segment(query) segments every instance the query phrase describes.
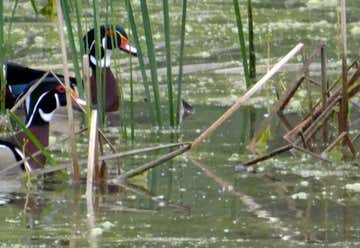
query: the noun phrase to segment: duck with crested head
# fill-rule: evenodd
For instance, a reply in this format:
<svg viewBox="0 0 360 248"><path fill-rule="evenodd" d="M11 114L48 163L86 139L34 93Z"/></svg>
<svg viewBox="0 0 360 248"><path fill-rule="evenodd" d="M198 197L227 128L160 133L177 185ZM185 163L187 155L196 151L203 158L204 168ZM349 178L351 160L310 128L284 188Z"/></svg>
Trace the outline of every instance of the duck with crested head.
<svg viewBox="0 0 360 248"><path fill-rule="evenodd" d="M110 68L111 62L111 56L114 50L118 49L134 56L137 56L137 49L129 44L128 40L128 36L124 28L118 25L113 25L109 24L99 26L100 34L100 39L101 43L100 48L100 54L96 55L96 46L95 30L91 29L86 33L83 39L85 50L89 57L89 62L91 69L91 75L90 79L92 104L97 105L97 83L96 74L97 70L101 71L101 77L105 86L105 111L108 112L116 111L119 105L118 84L115 77ZM47 71L27 67L13 62L8 62L3 65L4 75L7 83L6 94L6 108L11 108L15 103L19 96L34 83L44 75ZM74 77L70 77L71 84L75 85L78 83ZM54 79L54 75L50 74L45 78L50 80ZM64 81L64 77L60 74L56 74L61 81Z"/></svg>
<svg viewBox="0 0 360 248"><path fill-rule="evenodd" d="M105 88L105 112L112 112L117 110L119 106L118 84L113 73L110 68L113 50L118 49L134 56L137 56L137 49L129 44L128 40L128 36L124 29L118 25L109 25L100 25L100 37L101 43L99 56L96 53L96 46L95 30L93 29L89 30L83 39L83 42L88 55L91 69L90 83L91 87L92 101L93 104L97 104L97 82L96 74L98 70L101 72L101 76L104 80Z"/></svg>
<svg viewBox="0 0 360 248"><path fill-rule="evenodd" d="M43 82L32 92L27 96L25 101L26 123L26 127L31 131L44 147L49 146L49 123L51 120L55 111L60 107L66 105L66 94L64 86L54 78L48 78ZM22 160L27 156L36 153L38 150L37 146L28 138L25 132L22 131L6 140L0 140L0 167L0 171L4 170L4 174L0 172L0 176L9 176L22 173L26 170L31 171L38 168L46 162L46 157L42 154L38 154L31 159L22 163L18 166L8 170L5 168ZM75 85L71 85L71 96L75 103L79 98L74 90ZM27 92L28 89L23 92L21 96Z"/></svg>

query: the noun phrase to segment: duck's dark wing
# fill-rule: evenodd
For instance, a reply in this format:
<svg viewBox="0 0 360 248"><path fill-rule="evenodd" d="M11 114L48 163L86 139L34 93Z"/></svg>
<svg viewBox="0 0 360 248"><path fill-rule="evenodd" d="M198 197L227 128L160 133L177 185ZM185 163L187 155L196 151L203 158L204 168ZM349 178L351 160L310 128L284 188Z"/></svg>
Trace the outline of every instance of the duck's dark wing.
<svg viewBox="0 0 360 248"><path fill-rule="evenodd" d="M12 62L7 62L5 66L5 75L7 82L7 84L12 85L18 85L27 84L30 82L40 78L47 72L43 70L34 69Z"/></svg>
<svg viewBox="0 0 360 248"><path fill-rule="evenodd" d="M29 87L38 81L47 71L43 70L35 69L31 68L12 62L7 62L5 65L5 75L7 83L9 94L10 92L13 97L17 98L29 89ZM50 81L55 77L50 73L44 81ZM77 85L76 79L70 76L70 81L73 85ZM55 74L63 83L65 78L60 74ZM12 104L8 103L9 107ZM9 101L12 100L9 97Z"/></svg>

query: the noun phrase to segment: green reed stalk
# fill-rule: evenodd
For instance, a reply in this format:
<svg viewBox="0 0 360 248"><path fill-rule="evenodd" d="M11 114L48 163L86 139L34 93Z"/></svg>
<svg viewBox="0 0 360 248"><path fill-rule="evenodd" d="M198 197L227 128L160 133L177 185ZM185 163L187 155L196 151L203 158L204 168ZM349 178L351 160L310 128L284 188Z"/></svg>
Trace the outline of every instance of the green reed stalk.
<svg viewBox="0 0 360 248"><path fill-rule="evenodd" d="M170 28L169 11L168 0L163 0L163 4L164 24L165 41L166 49L166 54L167 76L168 97L169 111L169 118L170 126L173 127L175 126L174 105L173 96L173 89L172 68L171 53L170 32Z"/></svg>
<svg viewBox="0 0 360 248"><path fill-rule="evenodd" d="M121 122L119 127L122 135L125 140L128 136L127 132L129 131L127 129L128 121L125 117L125 114L127 109L127 105L125 102L124 97L123 84L121 83L117 86L119 86L118 98L120 105L119 112L120 116L122 116ZM110 22L110 18L114 16L116 17L118 13L114 11L111 0L106 0L105 13L105 23L107 24L111 24ZM115 71L115 75L120 81L121 79L120 64L120 61L116 60L115 59L112 63L114 64ZM111 46L114 47L119 47L118 40L116 36L112 36L110 40L111 42ZM116 30L116 26L112 25L113 31L115 34ZM131 56L129 53L129 58L131 58Z"/></svg>
<svg viewBox="0 0 360 248"><path fill-rule="evenodd" d="M176 124L179 125L180 123L181 113L181 100L182 86L183 66L184 55L185 39L185 28L186 22L187 4L187 0L183 0L182 7L182 16L181 31L180 44L179 65L179 71L177 81L177 109Z"/></svg>
<svg viewBox="0 0 360 248"><path fill-rule="evenodd" d="M68 40L72 56L71 56L74 68L78 91L80 96L83 97L84 93L84 90L81 77L81 71L78 59L78 53L76 49L74 36L72 28L71 20L70 15L69 16L70 11L68 3L68 0L61 0L61 5L63 12L63 14L68 35Z"/></svg>
<svg viewBox="0 0 360 248"><path fill-rule="evenodd" d="M97 101L97 105L99 117L99 123L100 127L104 127L105 117L104 95L105 95L103 76L102 69L100 66L97 66L96 71L96 79ZM99 1L97 0L93 0L93 17L95 36L95 57L98 62L101 54L100 26L99 23L100 18L99 13Z"/></svg>
<svg viewBox="0 0 360 248"><path fill-rule="evenodd" d="M16 115L9 110L7 110L7 115L9 115L11 119L15 121L18 126L22 129L27 136L41 152L46 158L49 164L52 165L56 165L56 162L52 157L50 153L42 144L36 137L26 126Z"/></svg>
<svg viewBox="0 0 360 248"><path fill-rule="evenodd" d="M253 0L248 0L248 22L249 38L248 36L249 44L249 77L251 81L251 86L255 83L256 75L256 59L254 41L253 21L252 1Z"/></svg>
<svg viewBox="0 0 360 248"><path fill-rule="evenodd" d="M81 23L82 23L82 18L83 8L82 1L80 0L76 0L74 5L75 9L76 18L77 30L78 40L80 49L80 53L81 57L82 58L85 53L84 45L82 41L83 35L84 35Z"/></svg>
<svg viewBox="0 0 360 248"><path fill-rule="evenodd" d="M133 143L135 139L135 114L134 105L135 107L134 101L134 97L133 80L133 72L132 63L132 59L131 55L129 60L130 72L130 113L131 125L130 123L131 131L131 139Z"/></svg>
<svg viewBox="0 0 360 248"><path fill-rule="evenodd" d="M9 26L8 30L7 37L8 40L12 40L11 37L12 26L16 10L16 9L18 5L19 0L16 0L14 4L14 7L12 8L11 17L9 21Z"/></svg>
<svg viewBox="0 0 360 248"><path fill-rule="evenodd" d="M248 64L247 49L245 43L245 41L241 16L238 0L233 0L233 2L235 14L237 24L239 40L241 50L242 60L244 70L244 74L247 88L248 90L251 86L251 84L250 77Z"/></svg>
<svg viewBox="0 0 360 248"><path fill-rule="evenodd" d="M32 6L35 13L38 14L39 13L36 5L36 0L32 0L30 1Z"/></svg>
<svg viewBox="0 0 360 248"><path fill-rule="evenodd" d="M139 36L138 36L136 24L130 0L125 0L126 7L128 14L129 22L132 33L137 50L137 55L140 68L142 76L145 93L145 95L147 99L147 105L149 110L150 120L153 126L157 125L156 124L155 116L153 107L152 102L147 75L146 73L146 69L140 44Z"/></svg>
<svg viewBox="0 0 360 248"><path fill-rule="evenodd" d="M6 101L6 81L3 68L4 68L5 52L4 33L4 16L3 0L0 0L0 91L1 95L0 100L0 106L1 112L5 113Z"/></svg>
<svg viewBox="0 0 360 248"><path fill-rule="evenodd" d="M152 82L154 96L156 112L156 117L158 126L161 128L163 124L162 121L161 105L160 98L158 82L157 67L156 57L155 52L152 36L151 26L150 21L146 0L140 0L144 28L147 47L148 52L148 56L150 65Z"/></svg>

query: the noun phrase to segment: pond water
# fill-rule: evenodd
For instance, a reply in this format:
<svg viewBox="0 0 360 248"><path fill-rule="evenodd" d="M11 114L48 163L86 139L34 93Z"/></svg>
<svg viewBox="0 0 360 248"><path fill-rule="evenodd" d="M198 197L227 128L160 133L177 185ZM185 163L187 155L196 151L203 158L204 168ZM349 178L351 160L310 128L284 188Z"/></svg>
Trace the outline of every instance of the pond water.
<svg viewBox="0 0 360 248"><path fill-rule="evenodd" d="M275 92L282 85L288 85L302 74L289 68L272 79L263 94L256 96L197 150L178 157L123 185L111 184L96 187L91 205L85 195L85 185L73 186L65 174L32 182L5 181L0 183L0 247L356 247L360 245L360 234L358 209L360 197L358 181L359 170L356 162L325 163L300 153L279 156L258 164L255 171L235 171L235 166L251 157L250 152L246 149L251 131L258 126L276 99ZM168 129L158 132L150 128L147 119L146 108L141 100L136 105L136 139L134 143L123 138L121 128L113 127L106 129L106 135L116 146L119 151L183 141L191 141L221 115L234 100L244 92L245 88L238 61L240 57L231 1L189 1L188 12L186 63L189 68L184 77L184 98L194 106L196 112L184 120L180 132L174 132ZM295 0L267 1L254 1L256 44L260 76L266 71L266 65L276 61L300 41L304 42L309 52L318 45L318 41L326 41L329 48L329 60L334 69L330 79L336 78L338 57L336 1ZM32 15L28 1L20 1L19 6L14 18L10 58L18 62L37 67L48 64L53 65L60 63L57 33L53 32L54 25ZM349 59L358 58L359 20L360 1L348 0L349 10ZM165 150L106 162L114 172L119 166L125 171L158 158L170 150ZM161 1L148 1L155 28L154 38L158 47L159 59L163 56L161 22L156 16L161 16ZM291 104L286 116L292 121L300 119L293 109L301 113L307 100L303 89ZM269 149L285 144L281 137L285 130L278 120L272 124ZM180 26L180 1L172 1L173 29ZM68 160L65 146L59 146L51 150L59 162ZM59 143L65 135L59 132L58 127L66 125L56 124L52 132L51 144ZM87 144L85 136L81 136L78 146L81 157L86 158ZM142 86L138 81L135 88L136 100L144 98ZM126 24L126 15L123 6L114 6L121 15L120 20ZM124 83L125 107L128 106L128 85ZM300 55L291 61L296 69L301 61ZM126 82L127 67L123 66L119 71ZM320 75L316 65L310 73L316 79ZM352 119L356 121L359 112L354 109ZM161 87L165 87L165 76L161 76ZM6 7L9 12L12 5L10 0ZM335 153L331 154L334 161L339 154ZM129 63L121 60L122 65Z"/></svg>

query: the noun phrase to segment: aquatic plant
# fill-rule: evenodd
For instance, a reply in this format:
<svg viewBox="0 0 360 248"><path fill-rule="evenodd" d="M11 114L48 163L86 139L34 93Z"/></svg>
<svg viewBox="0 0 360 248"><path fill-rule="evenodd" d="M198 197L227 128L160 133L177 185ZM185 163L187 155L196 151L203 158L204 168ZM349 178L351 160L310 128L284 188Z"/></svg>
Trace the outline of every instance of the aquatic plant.
<svg viewBox="0 0 360 248"><path fill-rule="evenodd" d="M233 0L234 9L236 20L237 27L238 31L238 35L241 52L242 61L247 89L251 88L250 74L249 72L248 57L247 55L248 53L245 42L245 37L243 29L243 26L241 18L241 14L238 0Z"/></svg>
<svg viewBox="0 0 360 248"><path fill-rule="evenodd" d="M160 96L158 83L157 66L155 51L153 41L150 19L147 5L146 0L140 0L141 11L142 11L143 24L145 35L147 49L150 67L152 83L155 104L157 125L161 128L163 125L162 115L161 108Z"/></svg>
<svg viewBox="0 0 360 248"><path fill-rule="evenodd" d="M185 37L185 29L187 10L187 0L183 0L182 3L182 19L181 23L180 40L179 64L179 69L177 81L177 103L176 120L176 124L178 125L180 124L181 114L181 106L182 102L181 98L182 94L182 83L183 69L184 57Z"/></svg>
<svg viewBox="0 0 360 248"><path fill-rule="evenodd" d="M79 58L81 58L83 54L82 52L80 57L79 55L76 48L74 33L72 27L72 21L71 23L69 4L66 0L61 0L61 5L68 36L68 41L70 48L72 56L71 56L74 68L74 70L77 83L78 82L81 82L81 71L79 63ZM79 92L79 96L83 97L83 85L82 83L78 83L77 87ZM79 24L79 19L77 19L77 26L81 31L81 21ZM77 18L79 18L78 16L78 12L80 12L80 8L77 8ZM76 0L75 3L79 2L80 1ZM80 42L81 41L81 37L79 37ZM75 5L79 6L79 3ZM82 45L79 47L83 47Z"/></svg>
<svg viewBox="0 0 360 248"><path fill-rule="evenodd" d="M3 0L0 0L0 69L0 109L3 114L5 111L5 104L6 86L6 82L3 68L4 66L5 47L4 40L4 18L3 13L4 15L3 6Z"/></svg>
<svg viewBox="0 0 360 248"><path fill-rule="evenodd" d="M169 9L168 2L167 0L163 0L163 4L164 26L165 40L166 56L167 78L168 93L169 117L170 126L173 127L175 126L174 103L173 98L173 89L172 68L171 53L170 34L170 30Z"/></svg>
<svg viewBox="0 0 360 248"><path fill-rule="evenodd" d="M140 45L140 42L137 30L135 19L133 12L132 6L130 0L125 0L126 9L128 14L129 22L134 41L137 49L137 55L140 69L142 77L143 87L144 85L145 96L147 100L147 104L150 118L150 120L153 126L157 125L156 124L154 109L152 102L152 98L150 92L149 84L146 72L145 62L144 61L142 49Z"/></svg>

